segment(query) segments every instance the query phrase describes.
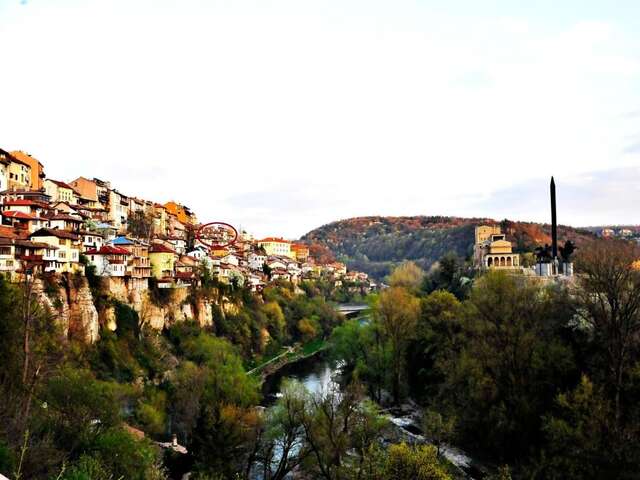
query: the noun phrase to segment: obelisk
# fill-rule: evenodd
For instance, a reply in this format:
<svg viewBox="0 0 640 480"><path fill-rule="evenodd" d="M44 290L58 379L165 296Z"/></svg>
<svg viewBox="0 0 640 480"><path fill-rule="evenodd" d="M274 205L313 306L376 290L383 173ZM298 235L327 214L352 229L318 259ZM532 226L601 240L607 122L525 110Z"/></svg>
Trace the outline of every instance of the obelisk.
<svg viewBox="0 0 640 480"><path fill-rule="evenodd" d="M558 255L557 236L557 229L556 206L556 194L555 183L552 175L550 185L551 209L551 214L552 224L551 228L552 244L552 258L555 263Z"/></svg>

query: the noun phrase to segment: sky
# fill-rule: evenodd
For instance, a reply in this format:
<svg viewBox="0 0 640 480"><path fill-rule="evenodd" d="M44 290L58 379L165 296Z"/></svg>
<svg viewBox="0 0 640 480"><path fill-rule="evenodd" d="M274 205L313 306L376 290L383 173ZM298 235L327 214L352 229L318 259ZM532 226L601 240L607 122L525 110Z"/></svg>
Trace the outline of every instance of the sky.
<svg viewBox="0 0 640 480"><path fill-rule="evenodd" d="M313 228L335 220L364 215L452 215L549 221L548 182L551 175L557 180L559 222L568 225L640 224L640 43L640 2L636 0L548 0L336 1L276 0L0 0L0 149L26 151L43 162L48 177L67 182L81 176L105 179L125 194L161 202L176 200L194 209L202 222L227 221L259 236L278 235L295 239Z"/></svg>

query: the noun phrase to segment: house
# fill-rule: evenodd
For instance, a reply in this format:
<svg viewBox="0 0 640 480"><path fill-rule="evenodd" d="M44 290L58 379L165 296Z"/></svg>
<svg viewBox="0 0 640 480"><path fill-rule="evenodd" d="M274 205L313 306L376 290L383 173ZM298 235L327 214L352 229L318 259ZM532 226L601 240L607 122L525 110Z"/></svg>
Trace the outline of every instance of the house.
<svg viewBox="0 0 640 480"><path fill-rule="evenodd" d="M42 163L40 162L29 154L22 151L12 151L11 155L15 158L29 165L31 173L30 182L30 187L34 190L41 190L44 186L43 182L46 177Z"/></svg>
<svg viewBox="0 0 640 480"><path fill-rule="evenodd" d="M293 258L299 262L303 263L306 262L309 256L309 249L306 245L302 244L292 244L291 249L293 254Z"/></svg>
<svg viewBox="0 0 640 480"><path fill-rule="evenodd" d="M10 278L14 272L18 269L19 265L16 259L15 252L15 246L13 238L0 237L0 274L8 274Z"/></svg>
<svg viewBox="0 0 640 480"><path fill-rule="evenodd" d="M51 179L44 179L44 187L45 191L51 198L53 202L66 202L70 204L78 204L78 195L72 186L64 182Z"/></svg>
<svg viewBox="0 0 640 480"><path fill-rule="evenodd" d="M231 265L235 266L239 266L239 258L235 255L231 253L229 253L221 257L221 262L230 264Z"/></svg>
<svg viewBox="0 0 640 480"><path fill-rule="evenodd" d="M39 202L48 205L51 199L50 196L45 193L44 190L6 190L1 192L0 193L0 197L3 201L12 200L31 200L35 202Z"/></svg>
<svg viewBox="0 0 640 480"><path fill-rule="evenodd" d="M50 228L78 232L81 228L84 221L80 216L76 216L67 214L56 214L48 217L48 223Z"/></svg>
<svg viewBox="0 0 640 480"><path fill-rule="evenodd" d="M94 249L88 250L85 254L88 259L90 264L96 266L96 275L100 276L119 277L124 277L127 271L127 262L128 258L131 254L123 248L117 247L110 245L104 245L98 249Z"/></svg>
<svg viewBox="0 0 640 480"><path fill-rule="evenodd" d="M117 228L119 232L124 232L126 228L129 210L129 198L115 190L109 190L108 214L107 217L110 222Z"/></svg>
<svg viewBox="0 0 640 480"><path fill-rule="evenodd" d="M277 269L272 270L270 276L271 280L279 280L277 279L289 281L291 280L291 274L284 269L280 268L275 268Z"/></svg>
<svg viewBox="0 0 640 480"><path fill-rule="evenodd" d="M164 207L169 214L175 215L178 221L184 224L195 225L197 224L197 220L195 214L187 207L178 203L171 201L164 204Z"/></svg>
<svg viewBox="0 0 640 480"><path fill-rule="evenodd" d="M102 222L95 225L95 230L101 234L105 240L105 241L109 241L115 238L117 233L117 228L108 223Z"/></svg>
<svg viewBox="0 0 640 480"><path fill-rule="evenodd" d="M153 243L149 251L149 256L151 267L151 275L157 279L160 279L174 276L174 269L176 257L176 252L165 245L158 243Z"/></svg>
<svg viewBox="0 0 640 480"><path fill-rule="evenodd" d="M247 256L248 264L249 268L256 271L262 271L265 263L267 259L267 255L259 252L252 252Z"/></svg>
<svg viewBox="0 0 640 480"><path fill-rule="evenodd" d="M168 214L166 209L162 204L153 203L154 227L154 235L166 235L168 230Z"/></svg>
<svg viewBox="0 0 640 480"><path fill-rule="evenodd" d="M49 210L48 204L39 201L19 199L11 199L5 198L3 203L0 204L0 211L16 211L39 217Z"/></svg>
<svg viewBox="0 0 640 480"><path fill-rule="evenodd" d="M79 262L81 243L79 235L63 230L47 228L42 228L29 235L29 240L46 243L50 246L57 248L55 257L49 266L49 271L54 271L58 273L83 271L83 267Z"/></svg>
<svg viewBox="0 0 640 480"><path fill-rule="evenodd" d="M152 277L152 269L149 254L150 251L149 244L141 240L135 239L128 239L124 237L120 237L113 240L113 243L119 247L127 251L131 254L127 268L127 275L135 279L146 279Z"/></svg>
<svg viewBox="0 0 640 480"><path fill-rule="evenodd" d="M198 281L197 270L198 265L197 260L192 257L183 254L175 263L174 267L175 269L175 278L178 284L194 284Z"/></svg>
<svg viewBox="0 0 640 480"><path fill-rule="evenodd" d="M5 166L4 170L5 172L3 176L6 177L6 190L27 190L31 189L31 168L29 164L22 161L15 157L10 153L0 149L0 160Z"/></svg>
<svg viewBox="0 0 640 480"><path fill-rule="evenodd" d="M97 232L88 231L84 230L79 230L81 231L75 232L82 237L82 243L83 251L94 249L100 249L104 243L104 240L101 234Z"/></svg>
<svg viewBox="0 0 640 480"><path fill-rule="evenodd" d="M48 220L47 218L25 213L18 211L7 210L0 212L2 219L2 224L12 226L15 228L25 232L32 233L41 228L46 227Z"/></svg>
<svg viewBox="0 0 640 480"><path fill-rule="evenodd" d="M178 236L169 236L165 239L177 253L182 255L182 254L186 253L186 241L184 237Z"/></svg>
<svg viewBox="0 0 640 480"><path fill-rule="evenodd" d="M20 263L18 273L32 273L52 271L55 267L57 248L46 243L42 242L34 242L22 239L14 240L16 261Z"/></svg>
<svg viewBox="0 0 640 480"><path fill-rule="evenodd" d="M8 189L9 168L10 162L7 158L2 156L1 149L0 152L0 193Z"/></svg>
<svg viewBox="0 0 640 480"><path fill-rule="evenodd" d="M18 238L13 229L5 227L0 227L0 274L8 275L10 279L15 278L15 274L28 272L31 273L42 272L47 263L55 259L55 252L56 248L44 243L30 241Z"/></svg>
<svg viewBox="0 0 640 480"><path fill-rule="evenodd" d="M278 269L285 271L287 270L287 263L283 261L277 257L270 257L266 260L266 264L272 271Z"/></svg>
<svg viewBox="0 0 640 480"><path fill-rule="evenodd" d="M254 274L249 274L246 279L246 283L252 292L260 291L265 287L265 283L262 277L258 275Z"/></svg>
<svg viewBox="0 0 640 480"><path fill-rule="evenodd" d="M212 259L208 256L209 251L207 247L201 246L197 246L192 251L187 253L188 256L191 257L197 261L198 265L202 265L210 271L211 271L213 264Z"/></svg>
<svg viewBox="0 0 640 480"><path fill-rule="evenodd" d="M91 180L83 177L78 177L78 178L68 183L77 193L79 204L93 208L105 208L108 203L108 191L110 188L110 183L95 179Z"/></svg>
<svg viewBox="0 0 640 480"><path fill-rule="evenodd" d="M295 258L291 248L292 243L290 241L275 237L268 237L257 241L257 245L265 250L266 254L270 256L274 255L278 255L285 256L291 258Z"/></svg>

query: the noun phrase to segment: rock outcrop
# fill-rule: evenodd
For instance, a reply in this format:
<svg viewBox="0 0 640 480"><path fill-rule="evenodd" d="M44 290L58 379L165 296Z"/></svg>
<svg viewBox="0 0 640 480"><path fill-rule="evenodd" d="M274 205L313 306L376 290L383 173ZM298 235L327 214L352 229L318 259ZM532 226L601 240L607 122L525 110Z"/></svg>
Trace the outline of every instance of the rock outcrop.
<svg viewBox="0 0 640 480"><path fill-rule="evenodd" d="M68 301L69 307L69 332L74 333L76 337L87 343L93 343L98 340L100 327L98 313L94 304L92 294L87 281L85 277L74 277L74 287L69 289L69 297Z"/></svg>

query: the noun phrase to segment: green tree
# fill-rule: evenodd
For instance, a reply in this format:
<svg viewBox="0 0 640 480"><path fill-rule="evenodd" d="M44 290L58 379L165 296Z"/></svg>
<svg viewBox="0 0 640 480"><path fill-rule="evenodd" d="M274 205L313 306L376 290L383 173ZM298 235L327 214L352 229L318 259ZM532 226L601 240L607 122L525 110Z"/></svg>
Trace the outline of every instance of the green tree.
<svg viewBox="0 0 640 480"><path fill-rule="evenodd" d="M390 286L397 287L403 287L410 290L417 290L422 283L425 275L424 271L413 262L407 261L396 267L390 275L387 280Z"/></svg>
<svg viewBox="0 0 640 480"><path fill-rule="evenodd" d="M579 385L572 391L557 396L555 412L545 415L543 429L549 442L541 471L538 476L551 479L614 478L625 478L632 468L630 458L621 458L613 452L621 447L614 438L615 418L612 404L607 399L600 388L594 386L587 376L583 376Z"/></svg>
<svg viewBox="0 0 640 480"><path fill-rule="evenodd" d="M443 362L446 379L439 395L460 418L459 426L463 441L503 459L522 458L540 443L541 416L549 409L558 390L569 383L576 373L572 353L560 335L562 325L568 323L568 318L558 318L563 306L556 304L554 292L501 272L489 272L476 282L465 307L461 344L459 348L452 350Z"/></svg>
<svg viewBox="0 0 640 480"><path fill-rule="evenodd" d="M400 400L402 393L401 388L403 384L402 380L405 374L405 356L409 340L415 337L415 329L420 307L419 300L402 287L390 287L381 293L374 312L374 318L379 325L385 339L389 342L391 351L391 372L392 380L391 389L394 401L397 405Z"/></svg>
<svg viewBox="0 0 640 480"><path fill-rule="evenodd" d="M578 313L592 329L594 345L598 346L603 360L602 381L607 383L612 393L615 419L620 431L624 428L625 403L624 393L630 382L631 371L636 368L640 357L640 273L635 263L640 257L640 247L625 241L597 241L587 246L581 251L577 267L582 274L580 278L580 287L576 292L579 299ZM635 401L629 401L628 405L635 405Z"/></svg>

